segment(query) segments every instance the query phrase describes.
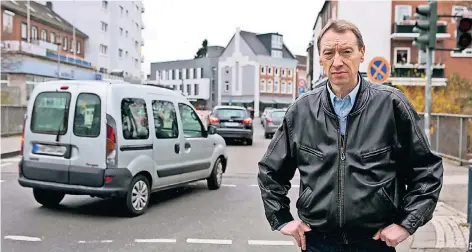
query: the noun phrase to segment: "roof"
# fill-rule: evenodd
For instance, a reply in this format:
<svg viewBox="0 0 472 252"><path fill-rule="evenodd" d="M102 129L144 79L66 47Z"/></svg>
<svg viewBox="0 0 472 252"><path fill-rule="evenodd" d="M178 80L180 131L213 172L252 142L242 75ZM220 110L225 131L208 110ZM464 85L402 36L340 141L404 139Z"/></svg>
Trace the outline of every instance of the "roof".
<svg viewBox="0 0 472 252"><path fill-rule="evenodd" d="M29 1L30 5L30 13L31 19L34 19L43 24L47 24L58 29L66 32L73 33L73 25L52 10L46 6L34 1ZM22 1L18 0L14 1L6 0L1 2L1 7L5 9L21 15L26 16L27 14L27 1ZM76 35L81 37L88 38L88 35L76 28L75 29Z"/></svg>
<svg viewBox="0 0 472 252"><path fill-rule="evenodd" d="M240 33L241 38L249 45L254 54L258 55L271 56L271 36L278 33L258 34L246 31L241 30ZM292 54L284 43L282 50L282 57L284 58L295 59L294 55ZM234 39L234 34L233 37L230 42Z"/></svg>

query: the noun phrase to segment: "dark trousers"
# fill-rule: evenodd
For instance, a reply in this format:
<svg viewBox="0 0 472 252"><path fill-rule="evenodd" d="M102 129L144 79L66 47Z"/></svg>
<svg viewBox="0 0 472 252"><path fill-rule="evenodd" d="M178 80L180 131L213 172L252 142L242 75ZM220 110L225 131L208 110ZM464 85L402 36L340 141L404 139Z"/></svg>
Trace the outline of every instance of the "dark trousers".
<svg viewBox="0 0 472 252"><path fill-rule="evenodd" d="M384 241L380 240L376 240L372 239L372 235L352 234L328 234L318 233L314 231L306 233L306 240L307 248L304 252L396 252L395 248L388 246Z"/></svg>

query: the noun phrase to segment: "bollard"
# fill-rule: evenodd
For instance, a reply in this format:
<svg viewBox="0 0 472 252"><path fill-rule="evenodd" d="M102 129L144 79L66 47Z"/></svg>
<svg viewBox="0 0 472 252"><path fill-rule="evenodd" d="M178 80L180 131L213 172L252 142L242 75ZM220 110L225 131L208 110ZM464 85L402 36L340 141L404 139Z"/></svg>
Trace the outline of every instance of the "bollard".
<svg viewBox="0 0 472 252"><path fill-rule="evenodd" d="M472 252L472 220L471 222L472 216L472 158L470 161L469 159L468 176L468 206L467 221L469 225L469 235L468 252Z"/></svg>

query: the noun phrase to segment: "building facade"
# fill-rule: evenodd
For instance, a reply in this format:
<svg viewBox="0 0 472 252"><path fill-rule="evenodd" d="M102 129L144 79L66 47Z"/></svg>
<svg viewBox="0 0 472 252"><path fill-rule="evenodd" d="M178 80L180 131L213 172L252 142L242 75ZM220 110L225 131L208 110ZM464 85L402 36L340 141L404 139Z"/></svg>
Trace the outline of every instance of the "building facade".
<svg viewBox="0 0 472 252"><path fill-rule="evenodd" d="M295 57L288 49L283 41L283 36L275 33L259 34L243 31L238 28L219 59L218 68L218 104L227 104L253 107L256 118L265 107L286 107L295 99L296 77L296 71L297 61Z"/></svg>
<svg viewBox="0 0 472 252"><path fill-rule="evenodd" d="M307 57L305 56L300 55L296 55L297 62L296 75L296 88L295 93L296 91L296 97L298 97L303 94L308 90L307 73Z"/></svg>
<svg viewBox="0 0 472 252"><path fill-rule="evenodd" d="M49 2L41 1L48 5L51 5L53 10L70 21L75 26L89 35L90 37L86 43L87 50L85 57L102 73L121 73L125 79L134 82L138 82L142 79L141 65L144 61L141 48L145 45L142 35L142 31L145 27L142 18L145 9L142 1L114 1L98 0L96 1L55 1Z"/></svg>
<svg viewBox="0 0 472 252"><path fill-rule="evenodd" d="M206 57L196 59L182 60L166 62L159 62L151 63L151 74L148 83L153 83L171 87L185 94L193 105L200 109L210 109L218 104L217 96L218 92L218 77L217 70L219 57L224 48L219 46L208 46Z"/></svg>
<svg viewBox="0 0 472 252"><path fill-rule="evenodd" d="M86 44L88 36L79 29L75 29L75 45L72 41L74 31L69 22L45 6L30 0L29 8L30 18L28 23L27 1L1 1L2 49L2 73L1 77L2 93L2 103L11 103L24 106L27 102L35 84L52 79L79 79L90 80L98 78L90 62L84 59L86 52Z"/></svg>

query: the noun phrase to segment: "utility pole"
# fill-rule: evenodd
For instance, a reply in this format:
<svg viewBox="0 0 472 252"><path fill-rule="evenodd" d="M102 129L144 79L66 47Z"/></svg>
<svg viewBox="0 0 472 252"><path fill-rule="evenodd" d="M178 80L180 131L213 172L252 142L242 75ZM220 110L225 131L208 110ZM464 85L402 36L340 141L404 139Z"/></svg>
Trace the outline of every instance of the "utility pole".
<svg viewBox="0 0 472 252"><path fill-rule="evenodd" d="M31 31L30 14L30 0L28 0L27 3L27 42L30 43L31 41Z"/></svg>

